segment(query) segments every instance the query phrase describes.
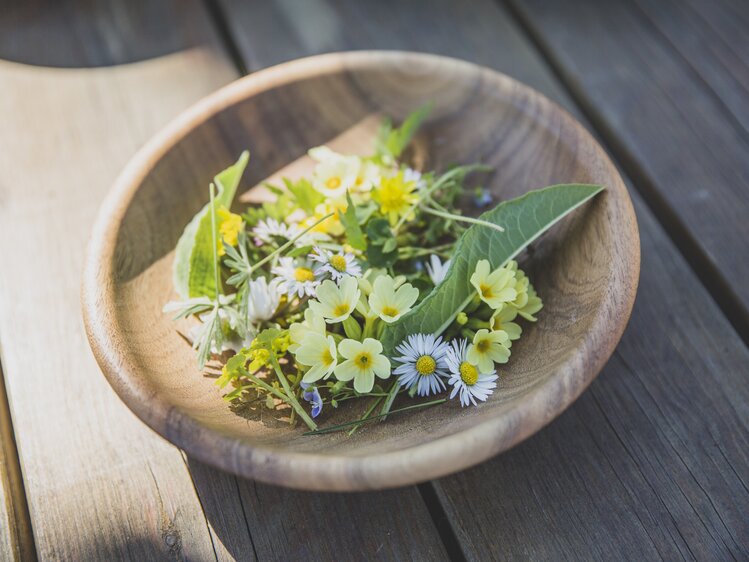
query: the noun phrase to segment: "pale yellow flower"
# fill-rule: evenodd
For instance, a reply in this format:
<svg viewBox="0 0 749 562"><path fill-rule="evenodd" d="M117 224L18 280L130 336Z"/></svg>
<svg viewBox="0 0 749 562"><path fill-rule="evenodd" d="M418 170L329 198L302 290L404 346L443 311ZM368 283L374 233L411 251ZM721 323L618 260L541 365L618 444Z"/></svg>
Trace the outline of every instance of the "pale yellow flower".
<svg viewBox="0 0 749 562"><path fill-rule="evenodd" d="M494 312L490 320L490 325L493 330L501 330L507 333L511 342L520 338L522 331L522 327L513 321L518 316L518 310L508 303L504 305L499 309Z"/></svg>
<svg viewBox="0 0 749 562"><path fill-rule="evenodd" d="M387 323L391 323L397 320L404 314L409 311L418 298L419 294L419 290L407 283L402 284L396 289L396 280L387 275L380 275L374 280L372 291L369 297L368 302L371 310Z"/></svg>
<svg viewBox="0 0 749 562"><path fill-rule="evenodd" d="M315 313L323 317L328 324L336 323L344 321L349 316L356 306L358 302L360 294L357 279L348 275L341 281L340 285L329 279L322 282L318 287L316 291L316 296L317 300L310 301L309 306Z"/></svg>
<svg viewBox="0 0 749 562"><path fill-rule="evenodd" d="M338 352L346 359L335 368L336 379L343 381L354 380L354 389L360 393L366 393L372 391L375 376L385 380L391 375L391 368L389 360L382 353L383 348L380 342L371 338L367 338L362 342L351 339L345 339L338 345Z"/></svg>
<svg viewBox="0 0 749 562"><path fill-rule="evenodd" d="M318 162L313 173L312 183L314 188L329 199L340 199L344 197L347 191L351 191L355 188L361 165L360 159L355 156L348 156L339 154L324 146L320 146L309 150L308 154Z"/></svg>
<svg viewBox="0 0 749 562"><path fill-rule="evenodd" d="M306 383L312 383L324 377L327 378L334 370L337 365L337 355L335 339L331 336L325 336L318 333L308 333L303 342L296 350L295 355L297 361L303 365L311 367L305 374L302 380Z"/></svg>
<svg viewBox="0 0 749 562"><path fill-rule="evenodd" d="M495 331L490 331L485 329L481 329L476 332L471 345L469 345L466 356L468 362L478 367L479 372L486 373L494 370L494 363L505 363L509 360L510 350L507 344L510 342L509 337L507 333L501 330Z"/></svg>
<svg viewBox="0 0 749 562"><path fill-rule="evenodd" d="M314 333L325 336L326 330L326 324L324 318L316 313L313 309L307 308L304 313L304 321L292 323L289 327L289 333L291 344L289 350L294 353L302 343L308 334Z"/></svg>
<svg viewBox="0 0 749 562"><path fill-rule="evenodd" d="M504 303L512 301L517 298L517 292L514 287L515 281L515 276L514 271L506 268L501 268L491 271L491 267L488 260L480 260L477 264L474 272L470 279L471 284L475 287L481 299L494 309L499 309Z"/></svg>

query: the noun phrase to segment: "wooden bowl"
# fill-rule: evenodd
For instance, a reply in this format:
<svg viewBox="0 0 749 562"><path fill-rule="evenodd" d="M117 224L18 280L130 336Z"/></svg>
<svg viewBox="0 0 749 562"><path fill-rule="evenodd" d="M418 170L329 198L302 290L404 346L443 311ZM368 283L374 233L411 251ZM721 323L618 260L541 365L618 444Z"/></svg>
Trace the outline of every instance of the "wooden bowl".
<svg viewBox="0 0 749 562"><path fill-rule="evenodd" d="M358 52L318 56L284 64L236 81L193 106L147 144L125 168L102 207L93 230L83 282L83 309L89 340L103 372L124 402L150 427L197 459L233 473L270 483L309 490L364 490L400 486L439 477L478 463L532 435L570 405L598 373L615 348L631 312L639 274L639 236L630 198L616 169L596 141L563 110L538 93L502 74L461 61L431 55L393 52ZM344 432L303 437L303 427L291 428L268 409L241 415L231 409L212 380L197 371L195 355L161 307L174 297L171 278L173 249L186 224L206 201L209 180L248 147L253 155L241 189L249 187L304 154L309 147L327 142L374 112L399 119L429 100L434 106L421 138L433 167L480 161L496 168L486 184L496 196L509 199L533 188L565 182L601 183L609 189L556 226L537 246L525 265L545 304L536 325L525 324L525 336L513 346L511 361L501 369L499 389L485 404L462 409L457 399L436 407L393 416L385 423L371 423L350 438ZM323 425L351 420L356 412L343 407L324 411Z"/></svg>

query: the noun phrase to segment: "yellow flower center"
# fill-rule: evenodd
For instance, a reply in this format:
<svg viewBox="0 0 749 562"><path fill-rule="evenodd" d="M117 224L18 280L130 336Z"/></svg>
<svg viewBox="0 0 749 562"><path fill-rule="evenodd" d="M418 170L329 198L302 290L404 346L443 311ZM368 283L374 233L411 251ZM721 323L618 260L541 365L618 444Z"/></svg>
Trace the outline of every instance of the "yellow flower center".
<svg viewBox="0 0 749 562"><path fill-rule="evenodd" d="M336 189L342 184L340 177L336 176L333 176L328 179L325 183L326 187L331 190Z"/></svg>
<svg viewBox="0 0 749 562"><path fill-rule="evenodd" d="M474 345L476 345L476 349L482 354L487 352L490 348L491 342L487 339L483 339L478 341L479 342Z"/></svg>
<svg viewBox="0 0 749 562"><path fill-rule="evenodd" d="M329 261L330 265L335 269L340 272L345 272L347 268L347 263L345 257L340 255L333 255Z"/></svg>
<svg viewBox="0 0 749 562"><path fill-rule="evenodd" d="M488 299L493 297L493 294L491 286L488 286L484 284L480 284L480 290L481 294L483 297Z"/></svg>
<svg viewBox="0 0 749 562"><path fill-rule="evenodd" d="M361 176L357 176L356 180L355 181L355 185L358 187L362 185L364 181L364 178Z"/></svg>
<svg viewBox="0 0 749 562"><path fill-rule="evenodd" d="M435 371L436 367L436 362L431 356L427 355L422 355L417 359L416 364L416 369L419 375L426 376L432 375Z"/></svg>
<svg viewBox="0 0 749 562"><path fill-rule="evenodd" d="M466 385L471 386L475 385L479 378L479 374L477 368L473 365L467 362L462 362L459 368L460 374L462 380Z"/></svg>
<svg viewBox="0 0 749 562"><path fill-rule="evenodd" d="M354 362L358 368L363 370L368 368L372 362L372 358L370 353L366 352L362 352L355 357Z"/></svg>
<svg viewBox="0 0 749 562"><path fill-rule="evenodd" d="M296 281L302 283L300 282L314 281L314 274L310 268L299 267L295 269L294 276Z"/></svg>
<svg viewBox="0 0 749 562"><path fill-rule="evenodd" d="M332 365L334 361L334 359L329 349L327 347L323 352L321 359L322 363L327 366Z"/></svg>
<svg viewBox="0 0 749 562"><path fill-rule="evenodd" d="M393 317L397 316L399 313L398 309L394 307L390 306L386 306L382 308L382 314L386 316Z"/></svg>
<svg viewBox="0 0 749 562"><path fill-rule="evenodd" d="M337 316L342 316L348 313L349 311L349 306L345 303L340 303L334 307L333 312L334 316L339 317Z"/></svg>

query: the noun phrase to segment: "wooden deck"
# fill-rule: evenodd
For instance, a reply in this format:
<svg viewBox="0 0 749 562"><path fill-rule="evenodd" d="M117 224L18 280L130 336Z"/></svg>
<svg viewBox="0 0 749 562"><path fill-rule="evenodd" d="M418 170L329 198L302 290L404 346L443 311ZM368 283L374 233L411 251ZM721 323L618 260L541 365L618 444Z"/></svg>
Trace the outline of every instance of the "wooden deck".
<svg viewBox="0 0 749 562"><path fill-rule="evenodd" d="M216 0L84 1L0 0L0 356L4 385L0 389L0 560L374 560L749 559L749 107L749 3L742 0L410 0L406 1L282 0L259 2ZM417 50L454 56L495 68L533 86L566 107L595 133L629 180L642 236L642 275L633 316L622 342L601 375L574 405L547 428L514 449L468 471L414 487L369 494L320 494L290 491L236 478L192 460L148 429L117 398L97 368L84 336L79 303L79 284L85 244L99 204L125 162L154 132L197 99L239 76L285 60L323 52L367 48Z"/></svg>

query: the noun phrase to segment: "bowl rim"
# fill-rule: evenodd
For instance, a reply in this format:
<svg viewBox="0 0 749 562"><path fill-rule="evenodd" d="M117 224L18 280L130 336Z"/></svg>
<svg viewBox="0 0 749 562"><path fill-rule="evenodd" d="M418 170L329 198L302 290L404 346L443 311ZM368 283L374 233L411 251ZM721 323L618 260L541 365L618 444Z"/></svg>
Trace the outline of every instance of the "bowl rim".
<svg viewBox="0 0 749 562"><path fill-rule="evenodd" d="M445 476L483 461L515 445L537 432L573 403L599 373L620 340L631 313L639 280L640 260L639 233L632 202L619 173L598 142L567 111L537 91L497 71L459 59L424 53L373 50L329 53L290 61L244 76L210 94L183 111L151 139L127 163L100 207L88 244L82 280L81 296L85 329L96 360L111 386L130 410L157 433L198 460L230 472L267 483L308 490L325 491L373 490L409 485ZM122 335L117 329L114 272L114 255L121 222L138 188L159 160L193 129L222 110L256 94L300 79L370 67L406 59L413 63L448 64L461 71L482 74L506 88L516 89L542 109L557 113L565 125L572 127L597 151L607 173L615 180L608 188L620 197L623 215L618 222L630 231L621 233L625 243L615 245L620 264L616 277L621 292L605 297L595 314L591 330L565 361L557 373L512 401L504 412L484 420L472 427L417 445L382 453L348 456L289 451L252 443L203 425L152 388L130 363ZM607 337L594 337L605 332Z"/></svg>

